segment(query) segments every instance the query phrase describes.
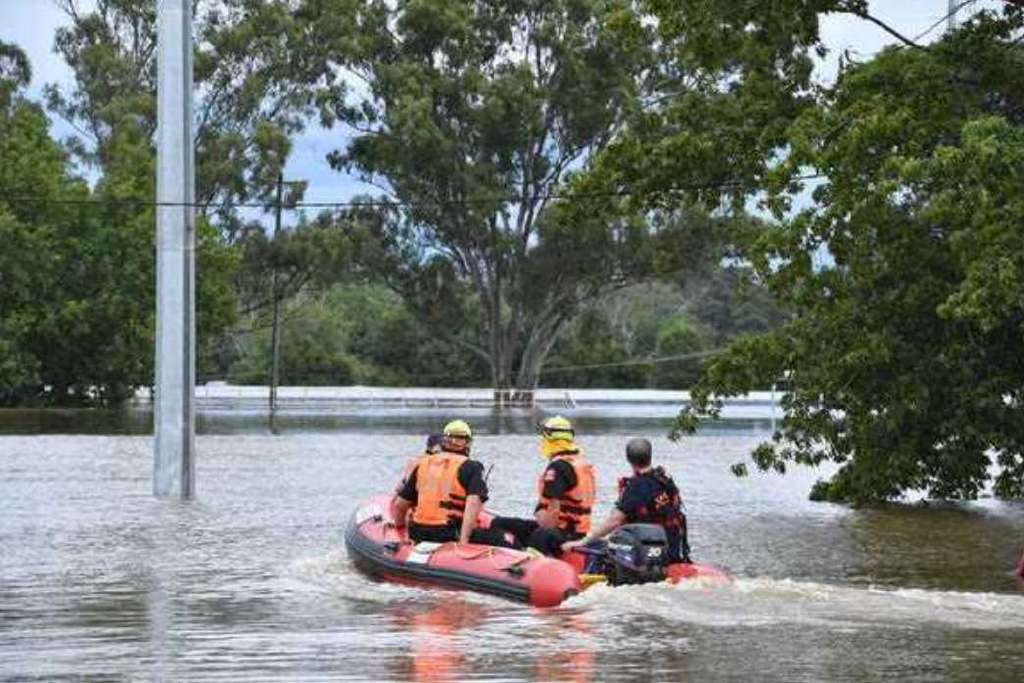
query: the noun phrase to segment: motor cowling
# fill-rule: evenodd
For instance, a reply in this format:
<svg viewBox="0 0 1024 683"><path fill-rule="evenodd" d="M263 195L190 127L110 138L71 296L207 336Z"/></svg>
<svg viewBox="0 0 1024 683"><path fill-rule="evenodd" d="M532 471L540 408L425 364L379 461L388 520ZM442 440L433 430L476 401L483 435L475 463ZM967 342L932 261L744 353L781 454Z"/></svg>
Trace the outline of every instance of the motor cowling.
<svg viewBox="0 0 1024 683"><path fill-rule="evenodd" d="M668 541L664 528L655 524L628 524L617 529L607 537L604 559L604 571L610 585L640 584L663 581L666 577L668 562Z"/></svg>

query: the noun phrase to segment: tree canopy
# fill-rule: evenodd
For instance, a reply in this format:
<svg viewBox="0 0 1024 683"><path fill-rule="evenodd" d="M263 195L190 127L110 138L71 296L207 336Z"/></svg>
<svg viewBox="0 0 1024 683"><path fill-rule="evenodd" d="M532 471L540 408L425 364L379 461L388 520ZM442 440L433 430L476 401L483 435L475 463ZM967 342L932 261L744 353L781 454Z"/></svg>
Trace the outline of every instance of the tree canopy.
<svg viewBox="0 0 1024 683"><path fill-rule="evenodd" d="M1024 493L1024 418L1021 404L1024 368L1019 350L1024 339L1024 254L1020 227L1022 138L1021 12L1011 7L1003 17L984 12L962 29L926 49L889 48L867 63L850 65L817 105L805 109L787 131L787 155L771 172L766 186L779 220L750 243L747 253L772 291L795 317L764 336L743 340L711 364L682 426L692 427L694 417L715 411L714 399L785 381L788 390L781 430L753 453L757 467L784 471L787 463L815 465L828 460L841 464L833 480L817 485L814 496L835 500L865 501L895 498L910 490L941 498L976 498L993 479L997 495L1018 497ZM807 202L799 178L810 170L820 176ZM828 252L828 262L815 264L815 253Z"/></svg>
<svg viewBox="0 0 1024 683"><path fill-rule="evenodd" d="M352 137L329 158L336 169L354 171L399 203L381 225L377 263L392 267L391 283L410 301L420 303L420 319L489 363L494 388L532 389L538 381L540 365L560 333L584 305L650 271L650 226L644 218L601 211L606 202L592 203L590 211L570 212L565 205L586 200L561 196L568 178L608 145L630 114L638 108L652 68L651 32L627 0L402 0L395 2L348 0L305 0L300 13L308 25L302 44L317 46L321 69L316 84L322 122L345 124ZM437 311L437 299L422 294L440 289L472 291L472 310ZM469 315L477 316L476 336L465 334Z"/></svg>
<svg viewBox="0 0 1024 683"><path fill-rule="evenodd" d="M41 107L29 101L8 83L7 105L0 108L0 228L0 360L0 403L83 403L120 401L152 381L154 306L154 216L151 208L139 212L137 205L119 203L153 191L152 159L124 137L113 144L114 155L107 172L94 189L77 176L63 147L49 136L49 122ZM234 296L230 285L234 259L204 224L199 237L199 331L209 341L234 319Z"/></svg>
<svg viewBox="0 0 1024 683"><path fill-rule="evenodd" d="M289 36L298 29L286 3L254 3L247 0L201 0L195 3L194 104L197 176L196 199L202 214L216 214L218 226L230 236L239 219L234 204L252 201L271 203L278 176L291 149L291 136L303 128L309 102L297 61L291 60ZM64 141L79 161L102 170L117 160L112 147L120 136L131 135L151 146L156 127L156 3L146 0L99 0L86 12L76 0L56 0L70 21L55 35L55 48L71 69L75 78L69 86L47 85L46 102L51 111L73 125L77 132Z"/></svg>

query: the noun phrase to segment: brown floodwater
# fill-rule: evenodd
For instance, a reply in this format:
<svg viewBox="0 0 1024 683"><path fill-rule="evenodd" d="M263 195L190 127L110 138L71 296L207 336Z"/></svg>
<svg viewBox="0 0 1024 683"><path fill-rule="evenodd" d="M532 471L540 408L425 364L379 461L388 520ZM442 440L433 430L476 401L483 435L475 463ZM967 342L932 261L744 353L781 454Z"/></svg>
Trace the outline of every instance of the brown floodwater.
<svg viewBox="0 0 1024 683"><path fill-rule="evenodd" d="M806 500L817 472L735 478L727 470L765 435L763 422L723 424L674 445L663 438L666 423L636 414L582 416L580 442L599 467L601 516L609 509L626 439L639 433L654 437L656 458L674 471L686 497L695 557L730 570L736 581L724 586L595 588L556 609L540 610L483 596L372 582L351 567L342 543L343 524L360 500L391 487L406 458L419 450L423 434L447 416L419 411L287 418L276 435L268 433L258 416L205 416L197 442L197 498L187 502L151 497L152 450L147 414L0 412L0 562L0 681L43 681L260 681L1001 681L1018 680L1024 667L1024 589L1012 572L1024 535L1024 506L987 499L972 504L894 506L860 511ZM491 508L506 513L529 513L534 479L541 466L529 415L471 415L484 433L475 443L477 457L493 467Z"/></svg>

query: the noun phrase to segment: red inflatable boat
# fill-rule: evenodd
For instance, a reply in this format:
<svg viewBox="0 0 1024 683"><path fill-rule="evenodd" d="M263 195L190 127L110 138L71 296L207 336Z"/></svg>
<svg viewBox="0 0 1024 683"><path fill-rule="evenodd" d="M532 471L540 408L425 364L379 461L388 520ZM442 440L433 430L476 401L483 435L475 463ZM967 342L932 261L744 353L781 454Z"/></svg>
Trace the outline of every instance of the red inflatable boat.
<svg viewBox="0 0 1024 683"><path fill-rule="evenodd" d="M572 566L554 558L534 556L522 551L473 544L459 545L452 543L411 543L404 529L395 529L390 511L390 496L380 496L359 507L352 516L345 534L346 546L356 566L366 573L381 578L403 582L423 583L492 594L540 607L556 606L569 596L579 593L582 589L579 576Z"/></svg>
<svg viewBox="0 0 1024 683"><path fill-rule="evenodd" d="M412 543L403 529L396 529L391 516L389 496L378 496L363 504L353 513L345 533L345 539L349 554L357 568L372 576L391 581L432 585L483 592L541 607L555 606L593 584L604 581L603 576L582 574L586 563L585 554L573 552L560 559L541 557L522 551L474 544L460 545L453 543ZM691 579L729 580L724 572L709 565L677 563L667 566L667 581L674 582ZM481 525L486 526L491 517L481 514Z"/></svg>

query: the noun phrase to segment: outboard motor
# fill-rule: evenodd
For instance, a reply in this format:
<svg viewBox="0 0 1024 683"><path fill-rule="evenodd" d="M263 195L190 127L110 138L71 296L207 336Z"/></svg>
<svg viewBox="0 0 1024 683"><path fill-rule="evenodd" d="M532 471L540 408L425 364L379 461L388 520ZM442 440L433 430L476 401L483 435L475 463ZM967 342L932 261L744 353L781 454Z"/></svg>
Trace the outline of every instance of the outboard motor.
<svg viewBox="0 0 1024 683"><path fill-rule="evenodd" d="M605 548L603 573L607 576L610 585L639 584L664 581L668 563L668 541L663 527L655 524L628 524L619 528L608 536Z"/></svg>

